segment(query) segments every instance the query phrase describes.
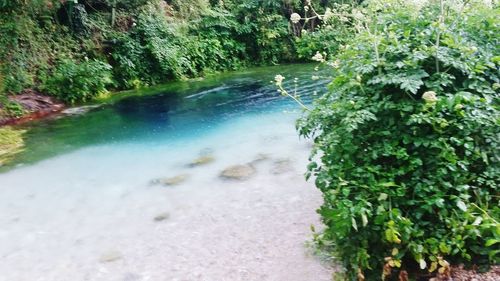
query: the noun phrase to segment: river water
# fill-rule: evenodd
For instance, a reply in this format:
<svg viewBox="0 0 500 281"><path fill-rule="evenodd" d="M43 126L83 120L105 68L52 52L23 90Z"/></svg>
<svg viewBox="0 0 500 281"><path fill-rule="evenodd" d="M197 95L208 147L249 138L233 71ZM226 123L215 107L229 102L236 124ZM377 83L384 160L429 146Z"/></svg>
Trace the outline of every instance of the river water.
<svg viewBox="0 0 500 281"><path fill-rule="evenodd" d="M310 225L321 226L315 210L321 205L321 193L303 177L311 144L297 136L294 122L302 112L294 102L279 95L271 81L276 73L286 75L285 86L290 89L296 88L306 101L325 89L325 81L311 79L312 65L292 65L247 70L195 81L178 82L145 90L120 94L100 106L68 111L63 116L26 125L26 150L19 155L11 167L4 168L0 176L0 280L10 281L147 280L185 280L226 281L249 280L306 281L331 280L333 270L313 255L304 242L311 239ZM221 178L222 171L234 165L244 165L245 178L238 179Z"/></svg>

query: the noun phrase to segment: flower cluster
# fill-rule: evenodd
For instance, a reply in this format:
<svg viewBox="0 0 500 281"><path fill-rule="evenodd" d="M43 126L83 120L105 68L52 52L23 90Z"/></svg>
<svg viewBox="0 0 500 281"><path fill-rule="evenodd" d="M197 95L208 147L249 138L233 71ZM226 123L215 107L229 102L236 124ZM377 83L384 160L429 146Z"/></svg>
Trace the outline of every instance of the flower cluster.
<svg viewBox="0 0 500 281"><path fill-rule="evenodd" d="M422 99L424 99L426 103L434 103L438 101L437 94L433 91L427 91L422 95Z"/></svg>
<svg viewBox="0 0 500 281"><path fill-rule="evenodd" d="M322 19L325 21L327 21L333 17L334 15L331 9L329 8L327 8L324 14Z"/></svg>
<svg viewBox="0 0 500 281"><path fill-rule="evenodd" d="M297 13L292 13L290 17L291 22L295 24L299 23L300 19L301 21L301 16Z"/></svg>
<svg viewBox="0 0 500 281"><path fill-rule="evenodd" d="M319 62L325 62L326 58L325 60L326 55L324 54L322 54L318 52L312 57L312 60Z"/></svg>
<svg viewBox="0 0 500 281"><path fill-rule="evenodd" d="M285 77L279 74L275 76L275 81L276 85L281 85L283 81L285 78Z"/></svg>

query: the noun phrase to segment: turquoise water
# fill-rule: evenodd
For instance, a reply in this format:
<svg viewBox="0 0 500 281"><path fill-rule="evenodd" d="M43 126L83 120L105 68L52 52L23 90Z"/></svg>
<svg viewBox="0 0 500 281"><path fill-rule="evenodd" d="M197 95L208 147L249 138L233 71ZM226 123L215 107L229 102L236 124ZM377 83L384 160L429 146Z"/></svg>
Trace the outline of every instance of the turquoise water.
<svg viewBox="0 0 500 281"><path fill-rule="evenodd" d="M325 82L310 80L312 65L300 65L252 69L247 71L222 75L199 81L180 82L135 92L124 93L97 107L85 107L86 113L71 111L57 118L26 125L26 150L0 176L0 264L1 280L222 280L330 280L331 271L307 253L303 242L310 237L309 226L319 222L315 210L321 203L321 195L311 184L304 181L303 174L311 144L297 136L293 123L302 112L294 102L279 95L271 81L278 72L287 77L285 86L298 92L307 101L325 88ZM221 172L233 165L250 165L254 173L241 180L228 180L220 177ZM174 186L153 185L155 179L182 177L181 182ZM189 164L201 157L209 157L212 161L203 165L195 166Z"/></svg>
<svg viewBox="0 0 500 281"><path fill-rule="evenodd" d="M278 94L275 86L270 82L278 72L288 77L283 84L290 89L297 88L305 102L310 101L312 92L324 89L325 81L312 81L310 77L313 65L291 65L280 67L257 68L241 72L227 74L198 81L180 82L141 91L131 92L103 104L99 107L88 110L87 114L77 114L54 120L47 120L24 126L29 129L26 139L27 149L11 166L35 162L39 160L89 146L103 144L147 143L152 145L178 142L217 133L217 129L231 121L241 117L273 112L288 111L300 112L299 108L293 101ZM299 77L297 84L292 80Z"/></svg>

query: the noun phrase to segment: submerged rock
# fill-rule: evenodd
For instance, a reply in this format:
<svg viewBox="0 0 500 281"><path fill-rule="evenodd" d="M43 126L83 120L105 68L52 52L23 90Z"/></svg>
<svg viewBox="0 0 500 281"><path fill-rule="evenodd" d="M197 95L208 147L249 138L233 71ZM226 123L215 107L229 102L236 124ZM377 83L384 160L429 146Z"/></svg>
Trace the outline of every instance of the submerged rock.
<svg viewBox="0 0 500 281"><path fill-rule="evenodd" d="M211 163L215 161L215 159L213 156L209 155L203 155L193 160L189 165L190 167L194 167L204 165Z"/></svg>
<svg viewBox="0 0 500 281"><path fill-rule="evenodd" d="M255 156L255 159L250 162L252 164L256 164L270 159L270 156L268 154L260 153Z"/></svg>
<svg viewBox="0 0 500 281"><path fill-rule="evenodd" d="M243 180L247 179L252 176L256 173L256 169L250 164L241 164L239 165L234 165L229 167L225 169L220 173L220 177L226 179Z"/></svg>
<svg viewBox="0 0 500 281"><path fill-rule="evenodd" d="M209 147L202 149L199 154L201 156L209 156L213 154L214 153L214 149L213 149Z"/></svg>
<svg viewBox="0 0 500 281"><path fill-rule="evenodd" d="M122 254L118 251L111 251L104 253L99 259L99 261L103 263L112 262L117 260L122 259Z"/></svg>
<svg viewBox="0 0 500 281"><path fill-rule="evenodd" d="M170 214L167 212L163 213L162 213L154 217L154 221L158 222L166 220L170 218Z"/></svg>
<svg viewBox="0 0 500 281"><path fill-rule="evenodd" d="M285 173L293 170L292 163L293 162L289 159L279 159L275 161L274 162L270 172L276 175Z"/></svg>
<svg viewBox="0 0 500 281"><path fill-rule="evenodd" d="M123 281L137 281L142 280L142 276L138 274L132 273L126 273L123 278Z"/></svg>
<svg viewBox="0 0 500 281"><path fill-rule="evenodd" d="M181 174L173 177L163 178L156 179L151 181L151 184L156 185L173 186L178 185L186 181L189 177L189 175L187 174Z"/></svg>

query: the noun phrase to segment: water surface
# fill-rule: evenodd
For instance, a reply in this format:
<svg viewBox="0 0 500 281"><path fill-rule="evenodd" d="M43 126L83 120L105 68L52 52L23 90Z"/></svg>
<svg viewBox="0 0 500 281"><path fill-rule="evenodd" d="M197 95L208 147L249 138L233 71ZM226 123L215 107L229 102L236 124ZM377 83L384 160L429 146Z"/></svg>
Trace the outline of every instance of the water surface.
<svg viewBox="0 0 500 281"><path fill-rule="evenodd" d="M25 125L29 130L26 136L27 149L0 176L0 264L1 280L209 280L330 280L331 271L308 253L304 243L310 236L309 225L319 223L315 210L321 204L321 195L311 184L304 181L303 174L310 147L307 141L298 139L293 123L301 113L300 108L292 101L280 96L270 82L277 73L285 75L287 88L295 88L308 102L316 91L324 91L325 82L310 80L312 65L260 68L194 81L180 82L140 91L122 94L84 114L71 115ZM220 173L230 165L252 163L256 173L243 181L220 179ZM166 186L150 183L154 179L180 176L186 180L175 186ZM214 162L193 167L189 163L202 156L212 157ZM300 78L295 85L293 77Z"/></svg>

